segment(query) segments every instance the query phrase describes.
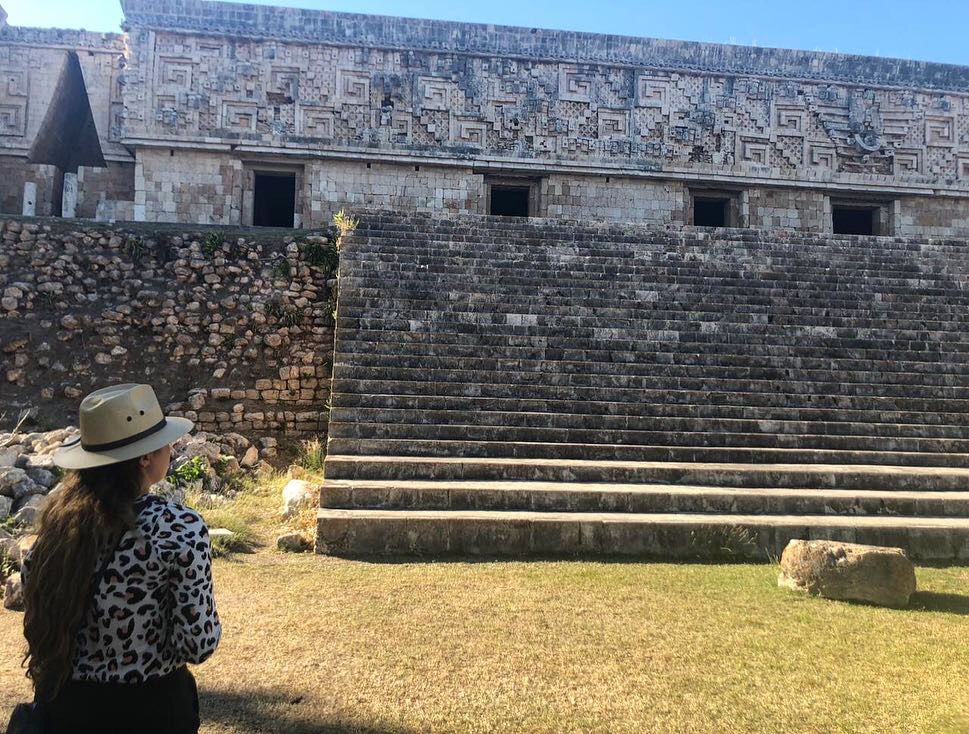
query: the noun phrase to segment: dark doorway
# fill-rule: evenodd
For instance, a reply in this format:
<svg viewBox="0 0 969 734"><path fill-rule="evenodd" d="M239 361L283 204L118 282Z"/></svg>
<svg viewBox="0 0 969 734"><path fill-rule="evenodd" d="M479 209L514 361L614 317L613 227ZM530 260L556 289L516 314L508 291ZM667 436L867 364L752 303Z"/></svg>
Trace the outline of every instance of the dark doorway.
<svg viewBox="0 0 969 734"><path fill-rule="evenodd" d="M253 216L253 226L293 228L294 224L296 181L295 173L255 173Z"/></svg>
<svg viewBox="0 0 969 734"><path fill-rule="evenodd" d="M878 209L869 207L846 207L832 206L833 230L835 234L872 235L877 234L877 219Z"/></svg>
<svg viewBox="0 0 969 734"><path fill-rule="evenodd" d="M530 189L526 186L519 187L515 186L491 185L491 196L490 215L505 216L529 217L529 199Z"/></svg>
<svg viewBox="0 0 969 734"><path fill-rule="evenodd" d="M729 199L723 198L716 198L694 197L693 208L693 222L695 226L712 227L728 227L728 213Z"/></svg>

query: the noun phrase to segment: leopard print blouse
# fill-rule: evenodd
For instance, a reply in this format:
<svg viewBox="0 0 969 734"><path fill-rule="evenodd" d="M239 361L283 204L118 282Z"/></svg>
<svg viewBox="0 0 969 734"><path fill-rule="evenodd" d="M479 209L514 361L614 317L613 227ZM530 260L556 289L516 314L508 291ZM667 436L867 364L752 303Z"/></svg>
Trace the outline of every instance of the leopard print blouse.
<svg viewBox="0 0 969 734"><path fill-rule="evenodd" d="M220 640L221 628L213 595L210 542L206 525L196 512L154 495L145 495L135 502L136 527L125 534L106 567L99 563L105 570L76 639L73 661L73 680L135 683L166 675L187 663L200 664L214 652ZM24 581L28 584L30 555L24 561Z"/></svg>

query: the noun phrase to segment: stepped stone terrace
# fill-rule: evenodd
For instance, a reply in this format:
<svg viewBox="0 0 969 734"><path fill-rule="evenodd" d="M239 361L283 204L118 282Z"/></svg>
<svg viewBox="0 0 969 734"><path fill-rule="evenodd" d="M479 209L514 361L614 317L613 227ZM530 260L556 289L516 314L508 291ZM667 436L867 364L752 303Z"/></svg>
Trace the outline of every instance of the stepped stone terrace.
<svg viewBox="0 0 969 734"><path fill-rule="evenodd" d="M918 561L966 562L969 545L969 66L313 11L195 0L121 0L125 18L121 35L21 28L0 23L0 213L196 225L322 228L344 207L361 219L341 247L330 389L318 386L331 356L324 344L297 369L331 402L325 408L328 451L318 519L317 550L337 554L608 555L763 559L780 553L791 538L827 538L902 547ZM46 284L27 274L15 284L0 270L10 318ZM218 312L234 284L206 278L209 310ZM19 221L3 235L26 253L25 236L51 224ZM22 322L54 343L61 319ZM321 284L290 285L293 298L314 299ZM278 378L294 391L302 385L287 365ZM305 242L285 245L295 264ZM329 333L329 322L314 324L313 339ZM71 303L48 298L50 308L70 310Z"/></svg>

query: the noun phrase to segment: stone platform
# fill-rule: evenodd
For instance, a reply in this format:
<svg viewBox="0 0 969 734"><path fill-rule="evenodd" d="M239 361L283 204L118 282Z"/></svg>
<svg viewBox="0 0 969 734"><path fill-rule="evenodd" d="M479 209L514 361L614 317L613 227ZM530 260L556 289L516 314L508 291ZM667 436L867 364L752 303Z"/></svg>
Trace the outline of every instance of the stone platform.
<svg viewBox="0 0 969 734"><path fill-rule="evenodd" d="M669 232L633 227L474 217L446 220L371 212L343 250L327 462L319 518L318 551L344 554L622 555L759 558L780 554L790 538L825 538L905 548L916 560L969 560L969 256L963 242L720 230Z"/></svg>

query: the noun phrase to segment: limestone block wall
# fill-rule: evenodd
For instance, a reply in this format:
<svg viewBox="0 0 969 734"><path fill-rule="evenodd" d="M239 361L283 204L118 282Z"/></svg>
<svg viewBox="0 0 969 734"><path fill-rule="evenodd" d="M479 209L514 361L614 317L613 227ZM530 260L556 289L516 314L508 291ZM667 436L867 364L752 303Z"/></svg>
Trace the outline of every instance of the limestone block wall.
<svg viewBox="0 0 969 734"><path fill-rule="evenodd" d="M901 236L929 236L969 238L969 213L963 205L963 200L944 197L901 197L896 204L896 214L894 222L894 234Z"/></svg>
<svg viewBox="0 0 969 734"><path fill-rule="evenodd" d="M456 214L463 212L484 213L485 201L484 176L465 168L328 160L307 163L305 171L307 205L304 223L308 226L323 226L331 220L332 213L345 206Z"/></svg>
<svg viewBox="0 0 969 734"><path fill-rule="evenodd" d="M754 188L745 192L746 226L765 229L780 228L811 232L824 232L831 231L830 210L825 193L816 191L763 188Z"/></svg>
<svg viewBox="0 0 969 734"><path fill-rule="evenodd" d="M134 179L135 167L133 163L121 163L109 161L106 168L86 167L78 167L78 195L76 212L78 217L92 219L97 218L101 219L122 218L108 215L131 212L129 216L123 218L131 219L133 214L130 204L134 198ZM130 205L121 211L117 205L122 202Z"/></svg>
<svg viewBox="0 0 969 734"><path fill-rule="evenodd" d="M50 220L0 219L0 379L4 403L0 410L0 431L13 425L22 411L31 408L41 426L58 426L74 420L80 397L99 386L122 381L150 382L173 415L186 415L208 431L233 431L254 437L325 433L332 358L334 281L329 241L325 232L301 234L300 238L249 231L126 226L119 228Z"/></svg>
<svg viewBox="0 0 969 734"><path fill-rule="evenodd" d="M243 166L241 160L234 156L173 148L169 149L139 149L134 170L134 217L136 221L180 223L241 225Z"/></svg>
<svg viewBox="0 0 969 734"><path fill-rule="evenodd" d="M544 196L545 216L579 220L594 220L624 222L637 222L660 225L685 221L686 188L679 182L657 182L641 179L614 177L573 177L561 175L551 175L548 180Z"/></svg>
<svg viewBox="0 0 969 734"><path fill-rule="evenodd" d="M25 157L0 154L0 213L21 214L23 210L24 183L33 182L36 186L35 212L40 213L48 213L59 210L61 192L60 179L54 166L29 164Z"/></svg>

